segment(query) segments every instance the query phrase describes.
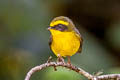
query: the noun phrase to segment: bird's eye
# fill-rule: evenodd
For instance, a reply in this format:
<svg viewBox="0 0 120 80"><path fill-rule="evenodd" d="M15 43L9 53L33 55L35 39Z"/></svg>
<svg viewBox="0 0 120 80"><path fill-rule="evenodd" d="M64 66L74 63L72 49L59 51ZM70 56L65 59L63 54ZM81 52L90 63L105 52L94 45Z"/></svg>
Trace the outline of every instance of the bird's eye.
<svg viewBox="0 0 120 80"><path fill-rule="evenodd" d="M57 25L60 27L58 28L62 28L65 27L61 24Z"/></svg>
<svg viewBox="0 0 120 80"><path fill-rule="evenodd" d="M55 26L56 30L63 31L67 30L68 29L67 26L60 24L59 24Z"/></svg>

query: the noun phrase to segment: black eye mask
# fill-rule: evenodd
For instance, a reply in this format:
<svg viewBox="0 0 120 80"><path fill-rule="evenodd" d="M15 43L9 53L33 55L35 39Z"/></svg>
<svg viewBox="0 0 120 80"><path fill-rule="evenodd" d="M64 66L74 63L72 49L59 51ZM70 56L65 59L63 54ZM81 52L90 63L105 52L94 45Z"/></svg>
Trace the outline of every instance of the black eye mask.
<svg viewBox="0 0 120 80"><path fill-rule="evenodd" d="M68 27L62 24L59 24L51 28L54 29L61 31L64 31L68 29Z"/></svg>

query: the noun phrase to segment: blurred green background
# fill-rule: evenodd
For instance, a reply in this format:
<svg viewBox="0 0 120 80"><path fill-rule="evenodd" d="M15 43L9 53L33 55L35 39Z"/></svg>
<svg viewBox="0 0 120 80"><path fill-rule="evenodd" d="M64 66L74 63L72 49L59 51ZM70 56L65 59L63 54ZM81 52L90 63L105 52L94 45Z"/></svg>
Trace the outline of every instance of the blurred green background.
<svg viewBox="0 0 120 80"><path fill-rule="evenodd" d="M51 33L45 29L49 26L50 21L55 17L58 16L66 16L72 19L74 22L76 26L80 31L84 41L83 46L82 54L77 54L71 57L72 64L82 68L92 74L101 70L105 73L103 74L112 73L120 73L120 1L118 0L0 0L0 80L24 80L24 78L27 72L33 67L37 65L39 65L46 62L49 56L53 56L53 59L56 60L56 57L49 48L48 42L50 34ZM76 73L63 68L58 68L58 71L54 72L53 68L47 68L32 75L31 80L80 80L85 79L85 78L77 74Z"/></svg>

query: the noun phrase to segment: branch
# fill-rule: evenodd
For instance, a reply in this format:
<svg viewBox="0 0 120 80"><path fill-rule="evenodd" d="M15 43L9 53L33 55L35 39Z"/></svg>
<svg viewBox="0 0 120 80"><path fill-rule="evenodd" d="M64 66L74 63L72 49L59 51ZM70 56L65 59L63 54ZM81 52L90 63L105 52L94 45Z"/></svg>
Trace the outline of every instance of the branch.
<svg viewBox="0 0 120 80"><path fill-rule="evenodd" d="M120 80L120 74L108 74L107 75L103 75L96 77L100 80L111 79L113 79Z"/></svg>
<svg viewBox="0 0 120 80"><path fill-rule="evenodd" d="M113 79L120 80L120 74L111 74L107 75L95 76L90 74L84 70L75 66L67 64L68 63L62 62L50 62L51 57L50 57L47 62L41 65L35 67L30 70L27 74L25 80L30 80L30 78L34 72L35 73L37 71L41 70L48 67L53 66L55 71L56 69L56 67L61 66L67 68L76 72L84 76L88 79L93 80L100 80L109 79Z"/></svg>

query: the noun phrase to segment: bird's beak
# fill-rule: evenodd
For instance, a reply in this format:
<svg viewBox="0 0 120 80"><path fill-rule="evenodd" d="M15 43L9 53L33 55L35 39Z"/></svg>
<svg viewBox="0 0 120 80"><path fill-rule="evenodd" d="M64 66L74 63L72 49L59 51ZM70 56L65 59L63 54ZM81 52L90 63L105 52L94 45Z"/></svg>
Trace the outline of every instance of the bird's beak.
<svg viewBox="0 0 120 80"><path fill-rule="evenodd" d="M52 27L48 27L47 30L50 30L51 28Z"/></svg>

